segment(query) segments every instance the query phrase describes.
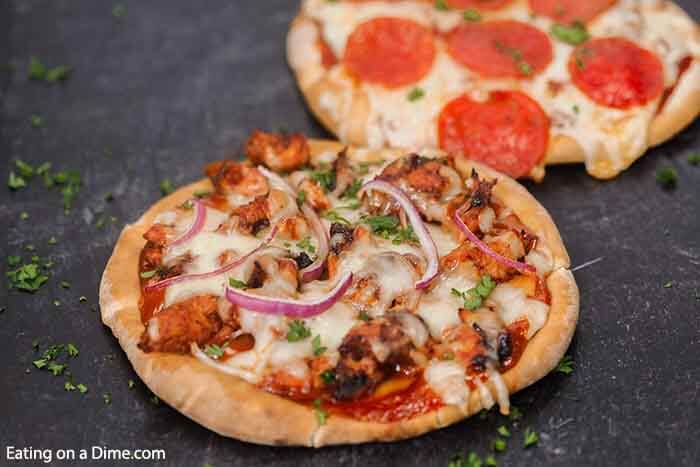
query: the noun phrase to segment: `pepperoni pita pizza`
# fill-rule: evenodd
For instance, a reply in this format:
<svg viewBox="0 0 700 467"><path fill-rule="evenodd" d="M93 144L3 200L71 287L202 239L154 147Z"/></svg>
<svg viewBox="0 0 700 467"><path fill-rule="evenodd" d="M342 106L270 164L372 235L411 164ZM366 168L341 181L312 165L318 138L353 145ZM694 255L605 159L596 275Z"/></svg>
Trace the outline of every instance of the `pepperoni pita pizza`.
<svg viewBox="0 0 700 467"><path fill-rule="evenodd" d="M140 377L155 394L181 412L218 433L256 443L320 446L332 444L398 440L434 430L496 405L504 415L509 412L509 395L541 379L560 361L573 335L579 311L578 292L557 227L542 206L517 182L482 165L464 159L457 161L439 151L405 152L395 149L367 150L324 141L254 132L246 147L247 161L216 161L204 168L207 178L179 190L152 206L139 221L124 228L106 268L100 287L101 319L112 329Z"/></svg>
<svg viewBox="0 0 700 467"><path fill-rule="evenodd" d="M309 105L325 126L342 140L371 147L437 147L480 161L514 177L542 178L546 164L584 162L589 173L598 178L614 178L652 146L663 143L690 123L700 111L700 28L678 6L667 0L441 0L437 1L305 0L290 30L287 45L288 59Z"/></svg>

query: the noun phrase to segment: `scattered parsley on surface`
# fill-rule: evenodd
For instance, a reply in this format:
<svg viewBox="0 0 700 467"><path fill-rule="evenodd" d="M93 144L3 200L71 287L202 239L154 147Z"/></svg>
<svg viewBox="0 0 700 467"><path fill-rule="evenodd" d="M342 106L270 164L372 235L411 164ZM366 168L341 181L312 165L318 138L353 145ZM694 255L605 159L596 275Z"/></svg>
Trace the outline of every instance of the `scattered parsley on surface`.
<svg viewBox="0 0 700 467"><path fill-rule="evenodd" d="M310 337L311 333L309 329L305 325L303 321L299 320L294 320L289 323L288 328L287 336L286 337L289 342L297 342L304 339Z"/></svg>
<svg viewBox="0 0 700 467"><path fill-rule="evenodd" d="M110 393L108 392L107 392L102 395L103 399L105 405L110 405L112 401L112 397Z"/></svg>
<svg viewBox="0 0 700 467"><path fill-rule="evenodd" d="M79 351L77 347L73 344L69 342L66 346L66 350L68 354L71 358L75 358L79 355Z"/></svg>
<svg viewBox="0 0 700 467"><path fill-rule="evenodd" d="M487 298L495 288L497 284L489 275L484 275L476 286L464 292L458 290L453 288L451 292L454 295L463 299L465 308L469 310L475 310L479 308L483 305L483 301Z"/></svg>
<svg viewBox="0 0 700 467"><path fill-rule="evenodd" d="M463 17L466 21L475 22L480 21L482 18L481 14L476 10L472 9L468 9L463 12Z"/></svg>
<svg viewBox="0 0 700 467"><path fill-rule="evenodd" d="M407 98L410 102L414 102L420 99L425 96L425 91L418 87L416 87L411 90L407 96Z"/></svg>
<svg viewBox="0 0 700 467"><path fill-rule="evenodd" d="M669 281L667 282L662 286L665 288L672 288L673 286L673 281Z"/></svg>
<svg viewBox="0 0 700 467"><path fill-rule="evenodd" d="M79 383L81 384L77 384L76 386L79 392L82 394L86 393L88 390L87 386L85 384Z"/></svg>
<svg viewBox="0 0 700 467"><path fill-rule="evenodd" d="M336 210L332 209L324 212L322 215L323 218L330 221L347 225L351 225L351 222L346 218L340 215Z"/></svg>
<svg viewBox="0 0 700 467"><path fill-rule="evenodd" d="M129 379L127 384L129 389L133 389L135 387L135 383L134 380L130 379Z"/></svg>
<svg viewBox="0 0 700 467"><path fill-rule="evenodd" d="M449 5L448 5L446 0L436 0L434 5L436 10L443 11L448 11L449 9Z"/></svg>
<svg viewBox="0 0 700 467"><path fill-rule="evenodd" d="M327 420L328 416L327 412L322 408L322 403L320 399L314 399L314 410L317 421L319 425L325 425Z"/></svg>
<svg viewBox="0 0 700 467"><path fill-rule="evenodd" d="M10 171L8 179L8 187L14 191L18 190L27 186L27 182L23 177L16 175L14 171Z"/></svg>
<svg viewBox="0 0 700 467"><path fill-rule="evenodd" d="M526 428L524 435L524 440L523 445L524 449L537 444L539 440L539 436L537 432L536 432L530 428Z"/></svg>
<svg viewBox="0 0 700 467"><path fill-rule="evenodd" d="M204 352L209 356L215 359L217 359L223 356L225 352L224 353L224 349L220 346L215 344L209 344L204 348Z"/></svg>
<svg viewBox="0 0 700 467"><path fill-rule="evenodd" d="M29 214L25 212L21 212L23 213L20 213L20 219L23 220L27 220L29 218Z"/></svg>
<svg viewBox="0 0 700 467"><path fill-rule="evenodd" d="M229 286L230 286L237 289L246 289L248 286L246 282L233 278L229 278Z"/></svg>
<svg viewBox="0 0 700 467"><path fill-rule="evenodd" d="M362 321L366 322L370 321L370 317L367 312L368 311L363 310L359 310L361 311L358 313L357 319Z"/></svg>
<svg viewBox="0 0 700 467"><path fill-rule="evenodd" d="M502 425L503 426L499 426L497 430L498 434L506 438L510 437L511 433L510 432L506 426Z"/></svg>
<svg viewBox="0 0 700 467"><path fill-rule="evenodd" d="M320 335L316 335L312 340L312 349L313 353L315 356L319 356L323 354L327 349L327 347L321 345L321 339Z"/></svg>
<svg viewBox="0 0 700 467"><path fill-rule="evenodd" d="M700 165L700 153L697 153L689 155L687 159L689 164L696 166Z"/></svg>
<svg viewBox="0 0 700 467"><path fill-rule="evenodd" d="M36 292L42 285L48 281L48 276L42 273L41 272L38 265L34 263L26 264L12 271L8 271L6 274L10 281L10 285L11 287L21 291L32 293Z"/></svg>
<svg viewBox="0 0 700 467"><path fill-rule="evenodd" d="M162 196L166 196L170 194L174 191L174 187L169 179L165 178L159 185L161 193Z"/></svg>
<svg viewBox="0 0 700 467"><path fill-rule="evenodd" d="M335 380L335 374L334 372L330 370L326 370L320 374L320 377L324 384L332 384Z"/></svg>
<svg viewBox="0 0 700 467"><path fill-rule="evenodd" d="M571 356L565 355L560 361L555 369L555 372L566 374L571 374L574 370L573 366L574 362Z"/></svg>
<svg viewBox="0 0 700 467"><path fill-rule="evenodd" d="M28 78L34 80L44 80L46 76L46 68L37 57L33 56L30 59L28 71Z"/></svg>
<svg viewBox="0 0 700 467"><path fill-rule="evenodd" d="M154 277L157 272L157 270L151 270L149 271L144 271L140 273L140 277L143 279L148 279Z"/></svg>
<svg viewBox="0 0 700 467"><path fill-rule="evenodd" d="M72 70L71 68L64 65L61 65L48 70L45 77L46 81L52 83L60 81L64 81L68 79Z"/></svg>
<svg viewBox="0 0 700 467"><path fill-rule="evenodd" d="M493 450L497 452L503 452L506 448L506 442L504 439L500 438L496 438L494 441L493 446Z"/></svg>
<svg viewBox="0 0 700 467"><path fill-rule="evenodd" d="M70 289L71 285L69 282L65 281L61 281L60 284L61 287L65 289Z"/></svg>
<svg viewBox="0 0 700 467"><path fill-rule="evenodd" d="M665 188L669 189L677 187L678 177L677 171L674 168L668 167L657 170L656 177L657 181Z"/></svg>
<svg viewBox="0 0 700 467"><path fill-rule="evenodd" d="M32 127L37 128L41 128L43 125L43 119L41 116L35 115L30 116L30 120Z"/></svg>
<svg viewBox="0 0 700 467"><path fill-rule="evenodd" d="M335 186L335 172L329 167L322 167L317 170L313 171L310 175L311 179L315 181L327 192L332 191Z"/></svg>
<svg viewBox="0 0 700 467"><path fill-rule="evenodd" d="M311 242L309 235L302 240L298 242L297 243L297 247L303 250L307 251L312 254L316 252L316 248L315 247Z"/></svg>
<svg viewBox="0 0 700 467"><path fill-rule="evenodd" d="M590 36L585 27L585 25L580 22L575 22L571 25L553 24L550 30L551 35L560 41L572 45L578 45L588 40Z"/></svg>
<svg viewBox="0 0 700 467"><path fill-rule="evenodd" d="M305 191L304 190L300 190L297 194L297 204L300 208L306 201L307 196Z"/></svg>

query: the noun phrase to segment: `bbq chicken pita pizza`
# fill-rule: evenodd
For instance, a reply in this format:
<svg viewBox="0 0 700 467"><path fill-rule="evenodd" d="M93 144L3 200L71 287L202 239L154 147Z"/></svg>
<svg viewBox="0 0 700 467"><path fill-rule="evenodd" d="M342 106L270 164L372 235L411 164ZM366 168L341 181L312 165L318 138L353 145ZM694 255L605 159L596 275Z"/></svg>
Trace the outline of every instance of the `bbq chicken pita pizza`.
<svg viewBox="0 0 700 467"><path fill-rule="evenodd" d="M545 164L584 162L589 173L598 178L614 178L648 149L665 141L689 124L700 111L700 28L678 6L667 0L448 0L435 1L305 0L288 34L287 57L307 102L323 124L343 141L370 147L440 148L486 164L513 177L543 178Z"/></svg>
<svg viewBox="0 0 700 467"><path fill-rule="evenodd" d="M440 428L498 404L501 413L509 412L509 395L544 377L561 359L570 342L578 317L578 293L564 245L550 216L527 191L514 180L480 164L433 151L370 150L343 146L339 143L255 132L246 144L247 161L216 161L204 167L207 178L185 187L158 202L121 234L103 276L100 292L102 319L114 332L139 376L155 394L184 414L217 433L255 443L318 446L333 444L399 440Z"/></svg>

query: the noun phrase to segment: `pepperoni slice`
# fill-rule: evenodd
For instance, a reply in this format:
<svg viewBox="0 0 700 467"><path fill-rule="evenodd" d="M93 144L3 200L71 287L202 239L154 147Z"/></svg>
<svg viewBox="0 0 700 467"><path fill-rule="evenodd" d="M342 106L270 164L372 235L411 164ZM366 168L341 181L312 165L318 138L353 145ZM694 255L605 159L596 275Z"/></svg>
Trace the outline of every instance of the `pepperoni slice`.
<svg viewBox="0 0 700 467"><path fill-rule="evenodd" d="M424 77L431 70L435 55L435 46L432 32L415 21L400 18L382 17L367 21L359 25L349 37L344 54L343 61L349 72L361 80L391 88L400 87L414 83Z"/></svg>
<svg viewBox="0 0 700 467"><path fill-rule="evenodd" d="M447 4L452 8L457 9L466 9L489 10L496 10L510 4L514 0L447 0Z"/></svg>
<svg viewBox="0 0 700 467"><path fill-rule="evenodd" d="M661 95L664 89L664 77L662 62L651 52L626 39L620 38L602 38L589 41L576 48L570 56L568 67L574 84L591 99L601 105L614 108L625 109L635 106L643 105Z"/></svg>
<svg viewBox="0 0 700 467"><path fill-rule="evenodd" d="M551 42L547 35L538 29L522 22L509 20L475 23L463 23L449 32L446 37L449 53L455 60L476 72L486 77L511 77L526 78L544 70L552 60L553 55Z"/></svg>
<svg viewBox="0 0 700 467"><path fill-rule="evenodd" d="M615 0L529 0L530 7L535 14L547 16L561 23L568 24L578 21L584 23L589 21L604 11L617 1Z"/></svg>
<svg viewBox="0 0 700 467"><path fill-rule="evenodd" d="M457 98L447 104L440 114L438 122L438 131L440 147L450 152L463 154L467 158L483 162L500 171L514 177L520 177L528 174L531 170L545 155L549 137L549 120L536 101L519 91L493 91L485 102L476 102L466 95Z"/></svg>

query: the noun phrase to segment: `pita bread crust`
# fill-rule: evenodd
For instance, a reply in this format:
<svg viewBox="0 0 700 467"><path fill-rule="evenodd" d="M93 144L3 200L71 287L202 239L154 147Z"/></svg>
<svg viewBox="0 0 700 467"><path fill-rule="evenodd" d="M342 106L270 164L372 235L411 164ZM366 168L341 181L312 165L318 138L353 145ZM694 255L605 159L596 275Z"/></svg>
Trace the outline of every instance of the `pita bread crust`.
<svg viewBox="0 0 700 467"><path fill-rule="evenodd" d="M287 57L308 106L325 128L344 142L359 146L366 146L368 142L366 127L370 116L370 107L368 95L360 86L354 85L351 89L333 80L321 63L320 53L316 45L319 37L319 28L313 20L301 13L291 23L287 43ZM666 142L691 123L700 113L700 87L692 81L697 79L695 74L686 72L679 81L669 99L673 98L683 105L667 106L651 120L648 130L647 143L640 148L622 149L620 166L614 165L605 148L601 145L588 162L584 148L572 137L560 134L552 135L544 160L544 165L586 163L586 171L597 179L613 179L644 154L649 148ZM537 165L529 176L539 182L544 176L543 165ZM334 101L333 107L342 111L334 113L326 103L330 99ZM700 57L693 57L692 66L700 68ZM301 36L308 40L301 41Z"/></svg>
<svg viewBox="0 0 700 467"><path fill-rule="evenodd" d="M100 301L102 320L113 332L139 376L154 394L194 421L222 435L260 444L277 445L296 445L320 447L325 445L399 440L416 436L456 422L481 410L481 403L476 393L472 393L468 407L459 408L451 406L408 420L390 423L363 422L334 415L329 417L325 425L319 426L312 408L263 391L243 380L205 365L191 356L162 353L144 353L136 346L143 329L138 306L140 287L137 273L139 255L144 243L142 236L159 214L171 210L191 197L193 192L213 188L206 179L180 189L155 204L135 223L125 227L104 272L100 287ZM511 393L530 385L551 371L563 355L573 335L578 315L578 293L574 279L568 269L569 259L556 227L543 207L517 182L486 167L467 161L461 161L458 168L463 173L470 173L473 166L484 176L500 179L494 193L514 210L528 226L541 236L552 251L556 270L548 278L552 301L547 322L530 341L518 364L502 376ZM350 147L347 155L355 161L373 161L400 157L404 152L396 149L367 150ZM317 158L328 151L338 152L346 146L337 142L310 139L312 157Z"/></svg>

